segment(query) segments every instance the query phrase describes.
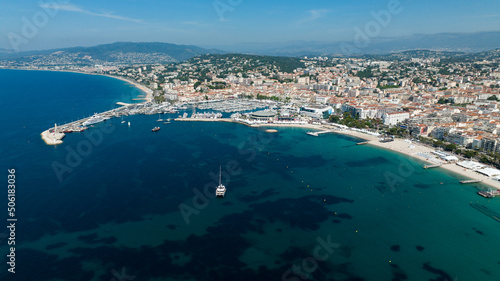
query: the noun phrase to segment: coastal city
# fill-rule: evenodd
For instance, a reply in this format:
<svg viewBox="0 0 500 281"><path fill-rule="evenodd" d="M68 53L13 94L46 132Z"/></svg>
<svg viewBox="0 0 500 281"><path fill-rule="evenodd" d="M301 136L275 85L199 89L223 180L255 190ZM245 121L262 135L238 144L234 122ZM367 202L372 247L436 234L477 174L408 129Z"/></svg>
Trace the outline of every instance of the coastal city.
<svg viewBox="0 0 500 281"><path fill-rule="evenodd" d="M43 1L1 1L0 75L2 127L1 150L5 184L3 200L5 225L0 233L0 252L4 259L0 280L75 281L171 280L230 281L278 280L409 281L499 281L500 273L500 41L500 1L412 1L390 0L338 1L259 1L223 0L201 1L142 1L49 0Z"/></svg>
<svg viewBox="0 0 500 281"><path fill-rule="evenodd" d="M71 68L76 71L107 74L132 80L149 88L155 105L214 104L223 101L231 101L237 105L249 100L267 101L280 106L280 110L272 117L289 120L306 117L346 123L348 126L374 130L386 127L388 133L418 137L431 138L439 145L448 142L447 150L473 149L498 154L500 147L497 133L500 126L500 111L499 107L500 89L500 59L465 62L445 62L438 59L412 59L405 61L381 61L365 59L344 59L321 57L296 59L290 58L283 62L265 61L257 56L231 55L211 55L204 57L196 57L184 63L167 65L148 65L129 67L106 67L98 65L93 68ZM347 124L346 114L356 121Z"/></svg>
<svg viewBox="0 0 500 281"><path fill-rule="evenodd" d="M66 133L83 131L90 124L125 115L174 113L191 108L192 115L185 112L175 120L220 121L229 121L252 125L277 125L306 126L327 132L334 130L358 132L362 138L374 137L393 141L394 137L417 142L428 148L424 151L411 151L414 156L430 163L429 168L460 159L459 167L453 166L453 170L458 173L471 169L478 172L470 182L476 182L488 179L485 183L500 188L500 158L500 107L500 58L495 55L475 61L426 54L427 59L416 53L409 52L392 59L308 57L298 58L271 57L248 55L202 55L181 63L136 65L132 66L98 65L91 67L57 66L41 67L30 65L30 69L64 70L107 75L132 82L146 94L137 97L145 102L134 104L119 103L122 107L86 119L50 128L41 135L48 144L60 144ZM436 150L445 152L429 153Z"/></svg>

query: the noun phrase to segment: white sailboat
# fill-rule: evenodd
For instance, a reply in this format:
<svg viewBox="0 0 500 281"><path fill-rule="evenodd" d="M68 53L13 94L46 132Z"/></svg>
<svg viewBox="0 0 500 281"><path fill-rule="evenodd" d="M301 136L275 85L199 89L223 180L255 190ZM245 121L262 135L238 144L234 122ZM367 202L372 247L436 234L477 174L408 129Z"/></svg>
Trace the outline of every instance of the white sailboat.
<svg viewBox="0 0 500 281"><path fill-rule="evenodd" d="M220 167L219 180L219 184L216 190L216 196L219 197L223 197L225 196L226 188L221 182L221 165Z"/></svg>
<svg viewBox="0 0 500 281"><path fill-rule="evenodd" d="M159 113L158 116L159 118L155 121L159 122L163 122L164 121L161 117Z"/></svg>

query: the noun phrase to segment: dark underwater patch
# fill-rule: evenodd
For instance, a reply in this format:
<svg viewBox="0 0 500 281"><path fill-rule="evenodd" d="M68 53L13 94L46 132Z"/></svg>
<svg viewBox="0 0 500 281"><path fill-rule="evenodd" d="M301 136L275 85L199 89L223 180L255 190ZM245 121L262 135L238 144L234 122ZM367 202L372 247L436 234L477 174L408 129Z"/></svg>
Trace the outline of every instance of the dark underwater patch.
<svg viewBox="0 0 500 281"><path fill-rule="evenodd" d="M415 186L414 187L421 189L428 189L432 186L428 184L417 183L413 185Z"/></svg>
<svg viewBox="0 0 500 281"><path fill-rule="evenodd" d="M352 167L367 167L376 166L388 163L391 162L386 158L382 157L378 156L378 157L367 158L367 159L355 161L350 161L345 163L347 166Z"/></svg>
<svg viewBox="0 0 500 281"><path fill-rule="evenodd" d="M472 229L476 232L476 233L480 235L485 236L485 234L481 231L475 228Z"/></svg>
<svg viewBox="0 0 500 281"><path fill-rule="evenodd" d="M406 280L408 279L408 275L397 265L392 263L390 265L391 267L391 271L393 275L392 281L399 281Z"/></svg>
<svg viewBox="0 0 500 281"><path fill-rule="evenodd" d="M430 279L430 281L442 281L453 280L453 279L449 274L444 271L440 269L435 268L430 265L430 262L427 262L423 264L423 269L431 273L438 275L439 276L435 279Z"/></svg>
<svg viewBox="0 0 500 281"><path fill-rule="evenodd" d="M390 247L391 251L398 252L400 252L400 245L394 245Z"/></svg>

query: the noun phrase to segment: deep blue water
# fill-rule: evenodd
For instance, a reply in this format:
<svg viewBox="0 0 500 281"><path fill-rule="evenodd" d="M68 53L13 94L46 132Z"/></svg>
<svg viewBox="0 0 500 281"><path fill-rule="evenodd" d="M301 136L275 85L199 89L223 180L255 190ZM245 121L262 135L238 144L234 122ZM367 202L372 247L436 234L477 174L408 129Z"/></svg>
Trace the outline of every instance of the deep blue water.
<svg viewBox="0 0 500 281"><path fill-rule="evenodd" d="M2 170L6 178L8 168L15 168L17 180L16 275L7 273L5 264L1 267L0 280L328 280L498 280L500 276L500 222L493 218L500 213L500 200L477 197L475 186L458 185L458 178L439 169L423 170L422 164L395 153L368 146L357 146L358 139L337 135L308 136L305 129L279 128L275 134L237 124L223 123L174 122L159 125L163 128L157 133L150 132L158 116L133 116L124 118L132 125L121 124L121 119L112 119L84 133L69 134L59 146L46 146L38 135L56 122L61 123L113 108L116 101L128 101L138 95L126 83L106 77L64 73L0 70L2 129ZM211 198L220 164L224 172L222 178L228 190L224 199ZM7 252L6 239L0 238L0 249L4 260ZM0 202L7 209L7 191Z"/></svg>

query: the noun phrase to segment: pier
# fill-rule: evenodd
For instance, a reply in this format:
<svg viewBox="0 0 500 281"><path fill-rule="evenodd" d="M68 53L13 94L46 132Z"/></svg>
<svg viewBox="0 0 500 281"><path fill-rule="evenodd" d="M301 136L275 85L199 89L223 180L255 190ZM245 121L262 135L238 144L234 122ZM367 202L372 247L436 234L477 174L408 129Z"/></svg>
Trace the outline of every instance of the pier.
<svg viewBox="0 0 500 281"><path fill-rule="evenodd" d="M230 118L186 118L180 117L173 120L178 121L195 121L212 122L234 122L234 120Z"/></svg>
<svg viewBox="0 0 500 281"><path fill-rule="evenodd" d="M443 164L434 164L432 165L424 165L423 168L425 169L436 168L441 166Z"/></svg>
<svg viewBox="0 0 500 281"><path fill-rule="evenodd" d="M357 145L362 145L367 144L370 142L368 141L365 141L357 143Z"/></svg>
<svg viewBox="0 0 500 281"><path fill-rule="evenodd" d="M478 194L479 195L486 198L494 198L495 196L499 196L500 194L500 190L490 190L488 191L479 191L477 192Z"/></svg>
<svg viewBox="0 0 500 281"><path fill-rule="evenodd" d="M481 180L477 180L472 179L468 180L461 180L460 183L463 184L476 183L481 182Z"/></svg>
<svg viewBox="0 0 500 281"><path fill-rule="evenodd" d="M336 131L334 130L324 130L326 131L312 132L313 131L307 132L308 135L317 136L321 135L322 134L332 133Z"/></svg>

